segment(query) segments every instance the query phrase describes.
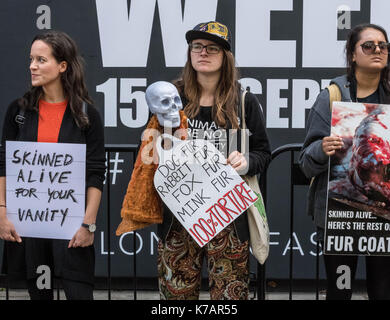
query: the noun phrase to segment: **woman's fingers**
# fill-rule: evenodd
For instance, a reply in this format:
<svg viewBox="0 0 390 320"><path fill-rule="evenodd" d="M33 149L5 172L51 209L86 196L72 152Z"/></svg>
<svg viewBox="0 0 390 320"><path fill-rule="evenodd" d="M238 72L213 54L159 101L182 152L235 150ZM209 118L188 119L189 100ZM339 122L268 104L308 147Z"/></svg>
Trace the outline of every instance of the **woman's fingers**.
<svg viewBox="0 0 390 320"><path fill-rule="evenodd" d="M14 228L12 229L11 230L11 235L15 242L16 240L19 243L23 242L22 241L20 237Z"/></svg>
<svg viewBox="0 0 390 320"><path fill-rule="evenodd" d="M328 155L329 156L334 154L336 150L337 150L341 149L344 145L342 138L335 136L327 136L329 137L324 137L322 141L322 146L324 153Z"/></svg>
<svg viewBox="0 0 390 320"><path fill-rule="evenodd" d="M246 168L247 166L247 162L243 154L237 151L233 151L229 156L227 160L227 163L231 165L236 171L240 171Z"/></svg>
<svg viewBox="0 0 390 320"><path fill-rule="evenodd" d="M227 163L231 165L234 168L240 165L241 164L242 154L237 151L233 151L229 156L227 160Z"/></svg>
<svg viewBox="0 0 390 320"><path fill-rule="evenodd" d="M74 245L75 240L75 236L73 236L73 237L70 241L68 247L69 248L73 247Z"/></svg>

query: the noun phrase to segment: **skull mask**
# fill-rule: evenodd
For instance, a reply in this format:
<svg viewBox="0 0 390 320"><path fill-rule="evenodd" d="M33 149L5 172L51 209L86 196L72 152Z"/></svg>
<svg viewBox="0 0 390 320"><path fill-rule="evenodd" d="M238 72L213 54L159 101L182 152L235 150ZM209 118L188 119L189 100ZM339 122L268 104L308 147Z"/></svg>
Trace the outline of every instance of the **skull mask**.
<svg viewBox="0 0 390 320"><path fill-rule="evenodd" d="M164 127L176 128L180 126L180 116L179 112L182 108L182 103L176 87L172 84L168 82L163 81L159 81L150 85L146 90L146 101L151 112L156 115L160 125Z"/></svg>

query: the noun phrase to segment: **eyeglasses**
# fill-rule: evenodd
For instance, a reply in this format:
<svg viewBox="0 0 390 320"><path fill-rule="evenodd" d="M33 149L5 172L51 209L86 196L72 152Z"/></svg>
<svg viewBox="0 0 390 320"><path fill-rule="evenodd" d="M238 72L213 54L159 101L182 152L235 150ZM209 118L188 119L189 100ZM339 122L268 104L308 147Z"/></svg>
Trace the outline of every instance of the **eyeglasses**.
<svg viewBox="0 0 390 320"><path fill-rule="evenodd" d="M206 48L206 52L209 54L216 54L220 52L221 48L220 46L212 44L208 45L205 46L199 43L192 43L194 44L190 44L191 51L195 53L201 53L203 50L203 48Z"/></svg>
<svg viewBox="0 0 390 320"><path fill-rule="evenodd" d="M388 54L390 46L390 43L385 42L381 42L378 44L376 44L372 41L367 41L360 45L362 48L363 53L367 55L373 54L376 52L376 48L379 47L381 55L382 54Z"/></svg>

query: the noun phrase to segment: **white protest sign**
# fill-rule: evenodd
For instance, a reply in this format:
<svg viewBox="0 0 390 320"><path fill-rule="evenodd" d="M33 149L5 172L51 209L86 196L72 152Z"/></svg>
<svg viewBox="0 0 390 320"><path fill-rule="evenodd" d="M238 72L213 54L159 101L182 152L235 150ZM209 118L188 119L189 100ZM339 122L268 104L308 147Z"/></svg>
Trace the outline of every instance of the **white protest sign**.
<svg viewBox="0 0 390 320"><path fill-rule="evenodd" d="M258 199L256 195L231 166L226 164L226 159L218 149L211 143L201 139L189 140L180 140L172 136L164 134L157 139L156 146L159 156L159 164L154 177L154 185L161 198L168 207L197 243L202 247L252 205ZM162 139L172 140L173 146L168 150L164 150L161 146Z"/></svg>
<svg viewBox="0 0 390 320"><path fill-rule="evenodd" d="M45 143L31 142L6 141L6 189L7 215L9 220L13 223L18 234L27 237L61 239L71 239L80 227L85 214L85 170L86 148L85 144Z"/></svg>

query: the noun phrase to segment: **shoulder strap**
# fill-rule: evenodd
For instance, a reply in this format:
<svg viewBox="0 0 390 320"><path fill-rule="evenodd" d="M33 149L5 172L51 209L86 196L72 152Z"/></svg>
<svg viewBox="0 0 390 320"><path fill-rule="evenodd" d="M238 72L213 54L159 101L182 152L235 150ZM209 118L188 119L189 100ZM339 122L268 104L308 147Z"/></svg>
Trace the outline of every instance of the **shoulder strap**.
<svg viewBox="0 0 390 320"><path fill-rule="evenodd" d="M20 129L25 122L25 115L24 117L25 112L24 108L19 107L18 109L18 113L15 117L14 119L15 121L18 125L19 129Z"/></svg>
<svg viewBox="0 0 390 320"><path fill-rule="evenodd" d="M327 88L329 92L330 98L330 110L332 110L332 106L334 101L341 101L341 92L338 86L338 85L334 84L329 85Z"/></svg>
<svg viewBox="0 0 390 320"><path fill-rule="evenodd" d="M242 129L246 129L245 111L245 97L247 93L247 90L245 90L242 92L241 101L241 127Z"/></svg>
<svg viewBox="0 0 390 320"><path fill-rule="evenodd" d="M246 139L246 135L244 130L246 129L245 110L245 98L248 91L246 90L245 89L242 93L241 98L241 133L241 147L240 145L241 153L243 150L241 149L245 148Z"/></svg>

